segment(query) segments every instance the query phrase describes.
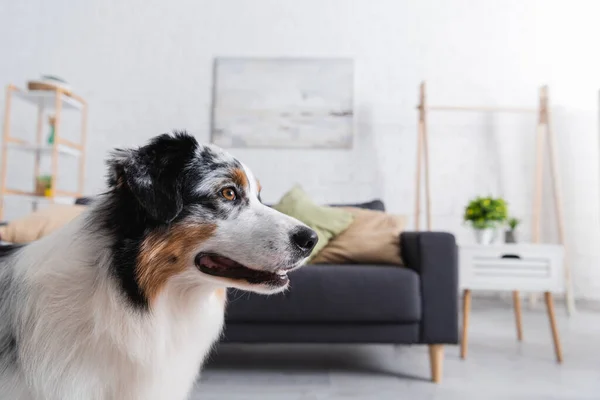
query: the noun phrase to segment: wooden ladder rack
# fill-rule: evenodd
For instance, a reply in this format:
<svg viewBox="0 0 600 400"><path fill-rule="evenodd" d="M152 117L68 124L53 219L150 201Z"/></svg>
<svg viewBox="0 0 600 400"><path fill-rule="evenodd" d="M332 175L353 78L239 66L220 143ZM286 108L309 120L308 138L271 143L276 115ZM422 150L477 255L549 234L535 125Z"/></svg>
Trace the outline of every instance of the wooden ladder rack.
<svg viewBox="0 0 600 400"><path fill-rule="evenodd" d="M425 217L427 230L432 230L431 205L431 195L429 173L430 168L427 121L428 113L432 111L455 112L481 112L538 114L535 155L536 159L532 221L532 239L534 243L540 243L544 156L544 147L546 147L549 159L555 214L557 221L559 241L565 248L565 260L566 258L566 247L563 204L556 152L556 139L552 129L549 105L548 86L542 86L539 91L539 108L513 107L465 106L437 105L427 105L426 83L422 82L419 89L418 120L417 155L416 181L415 226L416 230L420 230L421 198L421 189L424 178L425 194ZM568 263L565 262L566 302L568 311L571 316L575 311L575 305L571 273Z"/></svg>

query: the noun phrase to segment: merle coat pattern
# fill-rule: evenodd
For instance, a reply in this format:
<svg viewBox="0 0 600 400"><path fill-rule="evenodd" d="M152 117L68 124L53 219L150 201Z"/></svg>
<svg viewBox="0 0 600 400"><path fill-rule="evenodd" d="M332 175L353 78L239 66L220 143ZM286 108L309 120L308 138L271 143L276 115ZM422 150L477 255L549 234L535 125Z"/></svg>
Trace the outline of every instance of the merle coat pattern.
<svg viewBox="0 0 600 400"><path fill-rule="evenodd" d="M0 398L15 400L179 400L187 398L205 356L222 331L226 288L230 287L262 293L274 293L284 290L289 283L287 273L302 264L316 243L316 234L301 223L262 204L259 197L260 186L250 170L235 158L216 147L199 145L194 138L184 133L160 135L141 148L115 151L108 161L108 190L94 201L85 213L58 231L26 246L11 246L0 249Z"/></svg>

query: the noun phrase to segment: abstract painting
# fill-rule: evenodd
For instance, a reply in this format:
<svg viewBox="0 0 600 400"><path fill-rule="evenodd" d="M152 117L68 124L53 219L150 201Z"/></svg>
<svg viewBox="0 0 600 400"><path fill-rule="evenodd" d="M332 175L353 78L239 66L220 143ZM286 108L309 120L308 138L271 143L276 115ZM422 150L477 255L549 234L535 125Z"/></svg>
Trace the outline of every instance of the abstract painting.
<svg viewBox="0 0 600 400"><path fill-rule="evenodd" d="M247 148L351 148L353 141L353 95L354 67L352 59L232 58L216 58L214 68L212 130L212 142L222 147Z"/></svg>

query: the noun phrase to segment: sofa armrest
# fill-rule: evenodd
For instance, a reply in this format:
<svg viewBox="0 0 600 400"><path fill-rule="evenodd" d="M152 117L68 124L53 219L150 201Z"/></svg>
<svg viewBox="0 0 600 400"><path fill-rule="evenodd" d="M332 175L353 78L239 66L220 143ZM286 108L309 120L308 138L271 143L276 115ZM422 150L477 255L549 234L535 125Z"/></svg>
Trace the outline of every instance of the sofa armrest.
<svg viewBox="0 0 600 400"><path fill-rule="evenodd" d="M458 252L455 239L452 234L440 232L406 232L401 234L400 241L402 258L409 268L420 274L422 311L420 342L430 344L458 344Z"/></svg>

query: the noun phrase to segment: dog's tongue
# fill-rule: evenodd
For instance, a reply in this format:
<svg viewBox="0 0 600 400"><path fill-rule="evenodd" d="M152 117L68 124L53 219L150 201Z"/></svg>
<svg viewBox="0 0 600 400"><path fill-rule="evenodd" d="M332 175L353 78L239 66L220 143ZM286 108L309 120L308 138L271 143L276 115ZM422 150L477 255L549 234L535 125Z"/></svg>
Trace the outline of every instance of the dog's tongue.
<svg viewBox="0 0 600 400"><path fill-rule="evenodd" d="M231 268L239 266L239 264L232 260L228 258L214 255L205 256L203 261L207 267L214 268L218 268L229 267Z"/></svg>
<svg viewBox="0 0 600 400"><path fill-rule="evenodd" d="M262 270L257 270L248 268L228 258L212 254L197 254L195 262L199 269L203 272L210 275L232 279L243 279L250 283L259 284L269 283L271 285L277 285L281 286L287 284L288 278L285 273L270 272Z"/></svg>
<svg viewBox="0 0 600 400"><path fill-rule="evenodd" d="M215 262L224 266L231 267L238 266L239 264L232 260L228 258L220 256L211 256L211 257Z"/></svg>

